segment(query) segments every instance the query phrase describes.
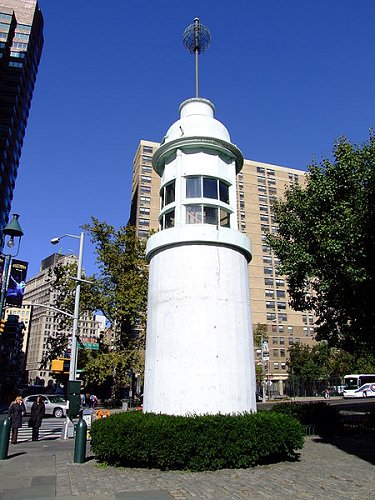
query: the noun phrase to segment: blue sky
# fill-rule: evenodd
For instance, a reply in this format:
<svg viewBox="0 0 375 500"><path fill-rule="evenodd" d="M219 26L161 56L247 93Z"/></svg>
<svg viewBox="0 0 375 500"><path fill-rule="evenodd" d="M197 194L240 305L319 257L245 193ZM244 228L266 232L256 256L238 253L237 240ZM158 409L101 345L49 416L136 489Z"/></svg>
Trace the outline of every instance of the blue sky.
<svg viewBox="0 0 375 500"><path fill-rule="evenodd" d="M310 161L330 155L333 141L343 134L356 144L367 140L370 128L375 126L375 69L374 58L375 36L375 2L371 0L236 0L229 2L222 0L179 1L175 0L141 0L130 2L123 0L39 0L45 21L45 43L33 98L11 211L20 214L20 222L25 234L19 258L29 261L29 278L37 273L41 260L57 249L49 244L52 237L67 233L79 233L80 227L94 216L118 227L127 223L129 212L133 156L140 139L159 141L169 127L178 117L178 106L184 99L194 96L194 58L182 45L182 31L197 17L211 30L212 46L200 57L200 95L213 101L216 107L216 117L228 127L233 142L239 146L246 158L305 170ZM85 246L84 267L89 274L95 272L95 258L91 244ZM58 249L78 252L78 241L64 238Z"/></svg>

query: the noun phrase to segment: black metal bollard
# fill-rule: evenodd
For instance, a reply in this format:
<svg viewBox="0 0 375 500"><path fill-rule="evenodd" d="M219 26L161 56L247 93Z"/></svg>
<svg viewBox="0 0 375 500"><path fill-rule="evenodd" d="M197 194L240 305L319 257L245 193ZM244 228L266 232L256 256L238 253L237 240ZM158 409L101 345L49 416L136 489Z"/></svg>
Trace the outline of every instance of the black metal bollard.
<svg viewBox="0 0 375 500"><path fill-rule="evenodd" d="M11 425L10 418L8 417L1 422L0 427L0 460L2 460L6 459L8 455L9 441L10 437Z"/></svg>
<svg viewBox="0 0 375 500"><path fill-rule="evenodd" d="M87 429L87 425L84 419L80 418L76 426L75 448L74 453L74 463L84 463L86 456L86 449Z"/></svg>

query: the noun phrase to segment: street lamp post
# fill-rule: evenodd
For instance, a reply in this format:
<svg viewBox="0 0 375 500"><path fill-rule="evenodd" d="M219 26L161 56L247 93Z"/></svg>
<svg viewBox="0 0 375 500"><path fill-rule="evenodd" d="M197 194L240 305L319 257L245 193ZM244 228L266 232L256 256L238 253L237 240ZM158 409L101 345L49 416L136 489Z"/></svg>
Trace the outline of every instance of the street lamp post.
<svg viewBox="0 0 375 500"><path fill-rule="evenodd" d="M21 239L24 233L23 232L18 221L19 215L17 214L13 214L13 218L2 231L4 235L9 237L7 245L11 250L15 245L15 238L18 238L18 244L16 253L14 255L8 254L7 255L3 254L4 260L4 264L2 278L1 288L0 309L0 319L2 318L5 300L6 293L8 282L8 277L10 264L12 257L16 257L19 252Z"/></svg>
<svg viewBox="0 0 375 500"><path fill-rule="evenodd" d="M72 336L71 353L69 373L69 381L76 381L77 365L78 343L78 330L79 312L80 294L81 282L86 280L81 280L82 270L83 251L84 245L84 232L81 232L79 237L78 235L66 234L60 237L51 239L51 244L58 244L60 240L64 237L70 237L75 238L80 240L77 274L75 279L77 283L75 293L75 300L73 316L73 325Z"/></svg>

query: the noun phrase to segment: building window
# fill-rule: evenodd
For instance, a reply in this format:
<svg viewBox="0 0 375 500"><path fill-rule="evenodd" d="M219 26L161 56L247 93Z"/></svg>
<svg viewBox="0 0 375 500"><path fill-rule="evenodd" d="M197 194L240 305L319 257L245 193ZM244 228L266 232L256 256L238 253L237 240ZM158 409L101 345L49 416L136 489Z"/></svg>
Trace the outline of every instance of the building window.
<svg viewBox="0 0 375 500"><path fill-rule="evenodd" d="M277 304L278 309L285 310L286 308L286 302L282 302L278 301Z"/></svg>
<svg viewBox="0 0 375 500"><path fill-rule="evenodd" d="M282 357L286 357L285 349L280 349L280 356Z"/></svg>
<svg viewBox="0 0 375 500"><path fill-rule="evenodd" d="M139 225L144 226L149 226L149 219L140 218L139 221Z"/></svg>
<svg viewBox="0 0 375 500"><path fill-rule="evenodd" d="M283 313L279 313L278 318L281 323L281 321L286 322L287 320L287 314Z"/></svg>
<svg viewBox="0 0 375 500"><path fill-rule="evenodd" d="M267 313L266 316L267 321L272 321L276 320L276 314L274 313Z"/></svg>
<svg viewBox="0 0 375 500"><path fill-rule="evenodd" d="M149 215L150 213L150 208L140 207L139 209L139 213L143 215Z"/></svg>
<svg viewBox="0 0 375 500"><path fill-rule="evenodd" d="M153 148L148 146L143 146L143 153L148 154L152 154L153 152Z"/></svg>
<svg viewBox="0 0 375 500"><path fill-rule="evenodd" d="M279 336L279 342L280 346L284 346L285 344L285 337L281 336L280 338Z"/></svg>
<svg viewBox="0 0 375 500"><path fill-rule="evenodd" d="M273 357L276 358L279 356L279 350L277 349L273 349Z"/></svg>
<svg viewBox="0 0 375 500"><path fill-rule="evenodd" d="M10 61L9 64L10 67L21 68L23 67L23 63L22 62L18 62Z"/></svg>
<svg viewBox="0 0 375 500"><path fill-rule="evenodd" d="M140 196L140 201L141 205L149 205L151 200L150 197Z"/></svg>
<svg viewBox="0 0 375 500"><path fill-rule="evenodd" d="M283 279L276 279L275 282L276 286L279 287L284 287L285 285L285 280Z"/></svg>
<svg viewBox="0 0 375 500"><path fill-rule="evenodd" d="M293 345L294 341L293 337L289 337L288 340L288 345Z"/></svg>
<svg viewBox="0 0 375 500"><path fill-rule="evenodd" d="M276 291L277 295L277 298L285 298L286 294L284 290L278 290Z"/></svg>
<svg viewBox="0 0 375 500"><path fill-rule="evenodd" d="M142 175L141 178L141 182L144 183L151 183L151 176Z"/></svg>
<svg viewBox="0 0 375 500"><path fill-rule="evenodd" d="M277 370L279 369L279 362L274 362L274 369Z"/></svg>
<svg viewBox="0 0 375 500"><path fill-rule="evenodd" d="M272 267L264 267L264 274L272 274L273 272L273 271Z"/></svg>
<svg viewBox="0 0 375 500"><path fill-rule="evenodd" d="M265 168L257 166L257 173L264 174L265 174Z"/></svg>
<svg viewBox="0 0 375 500"><path fill-rule="evenodd" d="M142 172L143 174L147 174L152 172L152 167L146 166L142 166Z"/></svg>
<svg viewBox="0 0 375 500"><path fill-rule="evenodd" d="M278 337L272 337L272 344L274 345L278 345Z"/></svg>
<svg viewBox="0 0 375 500"><path fill-rule="evenodd" d="M27 34L25 34L17 32L15 34L15 38L22 40L26 42L29 40L29 35Z"/></svg>
<svg viewBox="0 0 375 500"><path fill-rule="evenodd" d="M141 194L149 193L151 192L151 188L150 186L146 186L142 185L140 190Z"/></svg>
<svg viewBox="0 0 375 500"><path fill-rule="evenodd" d="M269 309L275 309L275 301L266 301L266 308Z"/></svg>
<svg viewBox="0 0 375 500"><path fill-rule="evenodd" d="M272 289L265 289L265 296L271 298L275 297L274 296L274 290Z"/></svg>
<svg viewBox="0 0 375 500"><path fill-rule="evenodd" d="M270 169L267 169L267 175L270 176L275 176L275 171Z"/></svg>
<svg viewBox="0 0 375 500"><path fill-rule="evenodd" d="M264 281L265 285L268 286L273 286L273 278L265 278Z"/></svg>
<svg viewBox="0 0 375 500"><path fill-rule="evenodd" d="M304 335L307 336L308 336L308 328L309 327L305 326L303 328Z"/></svg>
<svg viewBox="0 0 375 500"><path fill-rule="evenodd" d="M284 362L282 363L281 364L281 368L282 370L286 370L286 363Z"/></svg>

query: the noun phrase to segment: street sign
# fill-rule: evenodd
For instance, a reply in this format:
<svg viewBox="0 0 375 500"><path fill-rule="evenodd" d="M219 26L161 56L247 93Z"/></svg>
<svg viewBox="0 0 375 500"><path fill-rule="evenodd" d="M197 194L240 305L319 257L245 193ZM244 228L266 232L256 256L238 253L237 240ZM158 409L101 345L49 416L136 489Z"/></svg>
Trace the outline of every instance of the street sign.
<svg viewBox="0 0 375 500"><path fill-rule="evenodd" d="M98 350L99 348L99 343L81 342L78 344L78 348L85 349Z"/></svg>

